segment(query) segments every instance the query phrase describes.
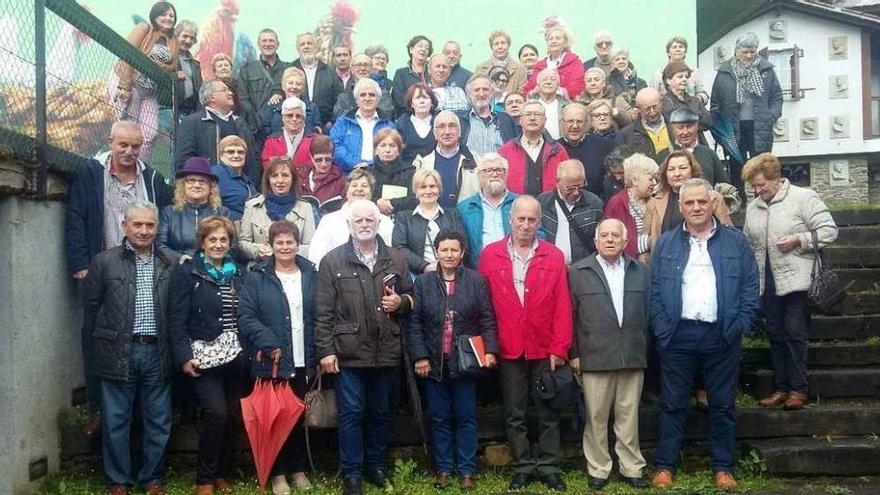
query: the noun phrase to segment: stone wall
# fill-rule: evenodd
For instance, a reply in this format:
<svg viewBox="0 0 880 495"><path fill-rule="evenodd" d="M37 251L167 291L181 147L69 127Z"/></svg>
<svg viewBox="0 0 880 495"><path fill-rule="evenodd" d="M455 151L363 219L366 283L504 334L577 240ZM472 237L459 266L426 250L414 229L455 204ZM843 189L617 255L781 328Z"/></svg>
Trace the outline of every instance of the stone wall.
<svg viewBox="0 0 880 495"><path fill-rule="evenodd" d="M810 178L811 186L826 203L841 204L851 204L866 203L870 202L868 163L864 156L839 155L831 158L823 157L811 160Z"/></svg>
<svg viewBox="0 0 880 495"><path fill-rule="evenodd" d="M45 458L49 474L58 470L60 452L59 417L62 412L70 407L72 389L82 384L80 338L81 313L77 285L67 274L63 253L63 239L64 203L57 201L32 201L20 196L0 197L0 223L3 234L0 238L0 343L0 494L27 494L36 492L41 479L31 480L30 465Z"/></svg>

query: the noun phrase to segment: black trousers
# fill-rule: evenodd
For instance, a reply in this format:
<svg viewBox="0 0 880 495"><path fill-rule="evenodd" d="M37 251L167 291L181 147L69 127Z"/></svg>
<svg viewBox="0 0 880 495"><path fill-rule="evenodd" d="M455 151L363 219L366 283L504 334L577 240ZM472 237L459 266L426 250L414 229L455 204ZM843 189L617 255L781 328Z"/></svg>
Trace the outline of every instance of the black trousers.
<svg viewBox="0 0 880 495"><path fill-rule="evenodd" d="M807 291L797 291L781 296L776 295L776 286L768 263L765 270L765 289L762 299L763 310L766 317L766 331L769 338L775 390L786 393L795 392L806 395L808 391L807 370L807 341L810 322Z"/></svg>
<svg viewBox="0 0 880 495"><path fill-rule="evenodd" d="M741 172L745 161L756 155L754 136L754 121L739 121L740 133L738 140L740 154L743 156L743 164L733 160L729 160L729 171L732 183L737 189L745 205L745 186L741 177Z"/></svg>
<svg viewBox="0 0 880 495"><path fill-rule="evenodd" d="M200 377L192 379L193 389L201 409L198 455L197 484L213 484L216 479L228 477L233 454L234 442L233 436L239 422L236 418L241 418L240 401L245 392L246 380L243 367L244 360L241 355L231 362L216 368L202 370Z"/></svg>
<svg viewBox="0 0 880 495"><path fill-rule="evenodd" d="M299 472L305 472L307 464L307 454L305 440L304 419L300 419L283 445L270 474L274 476ZM305 393L309 391L309 384L306 379L306 372L305 368L296 368L294 377L289 380L289 384L295 393L299 398L304 400Z"/></svg>

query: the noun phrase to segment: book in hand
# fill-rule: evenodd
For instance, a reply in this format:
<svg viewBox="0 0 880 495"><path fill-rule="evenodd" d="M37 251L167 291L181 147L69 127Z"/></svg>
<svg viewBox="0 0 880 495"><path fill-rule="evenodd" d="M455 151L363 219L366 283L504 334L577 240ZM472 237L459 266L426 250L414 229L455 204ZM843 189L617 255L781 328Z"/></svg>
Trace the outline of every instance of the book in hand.
<svg viewBox="0 0 880 495"><path fill-rule="evenodd" d="M314 211L322 215L339 210L344 202L344 199L339 195L329 198L322 202L317 197L310 195L304 195L299 198L313 206Z"/></svg>
<svg viewBox="0 0 880 495"><path fill-rule="evenodd" d="M468 338L468 339L472 352L473 352L478 363L481 368L485 368L487 366L486 361L486 354L484 341L482 336L472 336Z"/></svg>
<svg viewBox="0 0 880 495"><path fill-rule="evenodd" d="M457 342L458 361L459 370L462 374L471 375L479 375L486 370L486 356L485 345L482 336L459 335Z"/></svg>

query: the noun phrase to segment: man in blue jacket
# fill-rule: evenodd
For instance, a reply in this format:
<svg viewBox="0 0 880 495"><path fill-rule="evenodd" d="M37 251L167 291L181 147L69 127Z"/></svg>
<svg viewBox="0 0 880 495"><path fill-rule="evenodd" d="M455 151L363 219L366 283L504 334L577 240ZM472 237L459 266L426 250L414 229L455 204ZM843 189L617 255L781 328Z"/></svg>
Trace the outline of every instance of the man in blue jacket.
<svg viewBox="0 0 880 495"><path fill-rule="evenodd" d="M125 234L122 224L127 206L139 200L148 201L160 207L170 204L172 193L163 176L137 158L143 141L141 130L134 121L117 121L111 128L109 140L110 152L99 154L92 160L76 170L69 184L65 225L65 255L69 271L75 279L81 281L85 279L92 260L100 252L121 245ZM86 389L90 412L90 418L85 429L86 436L93 436L101 430L97 412L100 405L100 384L92 370L92 346L83 333L82 349Z"/></svg>
<svg viewBox="0 0 880 495"><path fill-rule="evenodd" d="M507 177L508 163L506 159L496 153L488 153L478 162L477 169L480 188L480 192L461 201L457 206L466 231L469 245L468 253L470 266L476 269L480 253L485 246L501 239L510 232L510 213L512 205L518 195L509 191L507 187Z"/></svg>
<svg viewBox="0 0 880 495"><path fill-rule="evenodd" d="M734 397L736 392L742 333L750 330L757 309L759 293L756 261L747 240L741 232L718 222L713 215L712 186L703 179L689 179L680 188L679 206L684 220L682 227L671 229L660 237L652 253L651 326L661 363L662 405L659 423L659 442L655 459L657 471L651 483L656 487L666 488L672 485L685 428L688 398L694 384L694 375L698 368L703 374L709 400L709 430L710 460L716 487L725 490L736 489L737 483L733 476L736 423Z"/></svg>

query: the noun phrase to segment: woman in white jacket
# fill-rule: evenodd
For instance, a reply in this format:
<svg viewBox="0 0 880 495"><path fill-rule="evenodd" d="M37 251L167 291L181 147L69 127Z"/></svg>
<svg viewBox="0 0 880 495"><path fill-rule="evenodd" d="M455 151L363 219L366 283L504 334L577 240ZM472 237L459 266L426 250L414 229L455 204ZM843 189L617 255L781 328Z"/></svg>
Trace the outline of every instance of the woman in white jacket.
<svg viewBox="0 0 880 495"><path fill-rule="evenodd" d="M814 257L812 232L816 232L819 248L829 244L837 238L838 230L827 207L814 190L793 185L786 179L781 177L781 167L777 158L769 153L763 153L748 161L742 171L742 179L753 187L756 197L747 207L744 231L754 249L759 271L762 294L761 302L766 319L766 330L771 344L771 358L774 375L774 393L760 401L761 406L770 407L782 404L788 410L802 409L807 399L807 343L809 323L808 293Z"/></svg>

